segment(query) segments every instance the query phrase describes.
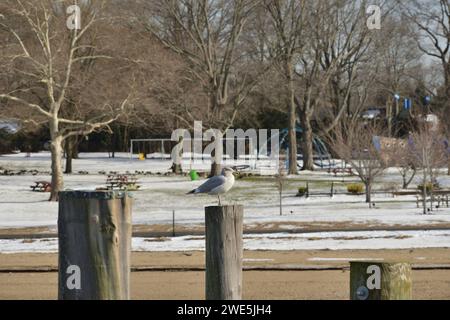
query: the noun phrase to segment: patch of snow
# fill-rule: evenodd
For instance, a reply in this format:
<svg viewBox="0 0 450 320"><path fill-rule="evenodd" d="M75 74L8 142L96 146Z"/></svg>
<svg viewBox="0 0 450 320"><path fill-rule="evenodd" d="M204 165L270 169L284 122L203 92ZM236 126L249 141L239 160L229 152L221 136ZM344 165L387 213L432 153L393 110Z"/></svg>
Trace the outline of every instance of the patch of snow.
<svg viewBox="0 0 450 320"><path fill-rule="evenodd" d="M243 262L265 262L274 261L274 259L257 259L245 258L244 257Z"/></svg>
<svg viewBox="0 0 450 320"><path fill-rule="evenodd" d="M244 205L244 222L246 226L262 224L269 227L277 225L286 230L300 228L303 223L316 225L345 224L408 226L435 225L445 223L450 224L450 208L442 208L430 215L421 215L421 209L416 207L415 196L404 196L392 198L389 194L375 194L373 200L376 204L376 209L369 209L362 196L339 194L332 198L325 196L313 196L307 199L295 196L299 187L305 185L305 181L311 181L310 187L313 192L329 192L331 181L342 182L343 177L337 177L324 171L314 172L302 172L297 176L288 176L283 198L283 216L279 216L279 203L278 192L273 178L265 177L259 179L237 180L234 187L224 198L225 203L236 203ZM172 224L172 212L175 211L176 224L187 227L191 225L200 226L204 224L204 206L217 204L217 197L205 195L186 195L187 192L200 185L204 180L192 181L186 176L157 176L139 175L140 191L133 192L134 201L132 218L134 224L154 225L156 224ZM39 180L51 180L49 175L23 175L19 176L0 176L0 228L45 227L57 228L58 203L47 202L48 194L31 192L30 185ZM127 153L117 153L115 158L108 158L106 153L80 153L80 159L73 159L74 172L81 170L90 172L90 175L65 175L64 180L66 189L94 189L106 184L106 176L98 173L100 171L133 172L137 171L168 172L171 165L170 160L130 160ZM35 169L42 171L50 171L50 154L46 152L34 153L28 159L24 153L4 156L0 156L0 167L12 170ZM388 170L376 185L377 188L384 183L401 182L401 178L396 170ZM450 176L441 176L439 182L444 186L450 186ZM209 170L209 164L193 165L194 169ZM335 190L345 190L345 184L335 184ZM356 177L345 177L346 182L355 181ZM185 166L184 170L189 170L189 166Z"/></svg>
<svg viewBox="0 0 450 320"><path fill-rule="evenodd" d="M314 258L309 258L306 260L311 261L384 261L384 258L334 258L316 257L312 257Z"/></svg>
<svg viewBox="0 0 450 320"><path fill-rule="evenodd" d="M439 231L382 231L360 232L323 232L304 234L292 234L288 233L244 235L244 250L272 250L279 251L302 250L324 250L363 249L367 250L376 249L434 248L450 248L450 231ZM160 242L158 238L132 238L132 251L204 251L205 247L205 236L184 236L168 238ZM20 239L0 239L0 253L34 252L58 252L58 242L57 238L28 240Z"/></svg>

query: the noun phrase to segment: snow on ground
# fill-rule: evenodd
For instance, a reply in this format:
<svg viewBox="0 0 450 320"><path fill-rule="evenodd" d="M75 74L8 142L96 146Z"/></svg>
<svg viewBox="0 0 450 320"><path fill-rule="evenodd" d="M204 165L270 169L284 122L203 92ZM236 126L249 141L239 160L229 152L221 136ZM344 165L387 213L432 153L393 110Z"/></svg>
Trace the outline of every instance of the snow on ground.
<svg viewBox="0 0 450 320"><path fill-rule="evenodd" d="M131 159L129 153L116 153L114 158L109 158L107 153L80 153L80 159L74 159L73 164L73 172L84 171L91 173L97 173L100 171L114 171L123 172L128 171L133 172L136 170L140 171L163 172L169 172L172 164L170 158L170 154L151 154L147 155L148 159L143 161L138 160L135 154ZM38 153L33 153L28 157L26 153L10 154L0 156L0 166L12 170L18 170L25 169L29 170L34 169L42 171L50 171L50 152L40 152ZM182 165L185 170L193 169L200 170L209 170L210 166L208 155L204 155L205 160L199 159L202 157L198 156L192 162L187 158L182 159ZM247 160L245 158L235 161L225 161L226 164L237 165L245 165L254 166L255 160ZM261 160L258 167L265 172L276 163L269 160ZM266 174L274 174L275 170L270 171ZM259 173L259 168L254 171Z"/></svg>
<svg viewBox="0 0 450 320"><path fill-rule="evenodd" d="M271 224L285 230L302 227L302 223L318 225L325 224L341 224L395 225L414 226L450 223L450 209L442 208L430 215L421 215L421 209L416 207L415 197L407 196L392 198L391 194L378 194L374 196L375 209L368 209L363 196L339 195L333 197L325 196L314 196L307 199L294 196L298 188L305 185L309 180L311 192L329 192L331 181L335 181L335 190L344 191L347 183L357 181L355 177L337 177L324 171L318 172L303 172L298 176L288 178L283 199L283 216L279 215L279 201L274 179L270 177L253 177L237 181L231 192L226 195L226 202L244 204L244 223L249 226L264 223L266 228L270 228ZM172 224L172 211L175 210L177 226L202 225L204 221L204 209L206 205L217 204L217 198L205 195L185 195L189 191L199 185L203 181L191 181L186 176L169 176L143 175L138 178L142 190L132 193L135 200L133 208L133 224ZM56 229L58 209L58 204L47 202L48 194L31 192L29 186L38 180L49 180L50 176L44 175L33 176L29 174L16 176L0 176L0 228L11 228L45 226ZM101 171L133 172L137 171L166 172L170 166L170 161L157 159L141 161L135 159L130 160L125 153L114 159L108 158L106 154L80 154L81 158L74 160L74 172L81 170L89 171L89 175L65 175L65 188L71 189L93 190L97 187L105 185L106 175L97 173ZM376 237L370 240L347 240L341 243L337 240L328 240L306 241L304 237L312 238L311 234L303 235L290 235L290 241L257 236L246 239L246 248L270 249L284 246L288 249L301 248L311 249L320 248L353 247L357 246L376 248L380 246L404 247L413 246L445 246L450 244L448 236L431 233L422 234L418 231L413 238L380 240ZM28 158L23 154L0 156L0 167L11 170L35 169L49 172L50 164L49 154L42 152ZM395 169L390 169L376 185L374 189L380 189L395 182L398 184L402 181ZM184 238L174 238L169 243L175 242L175 247L184 250L202 247L202 240L188 240ZM163 248L167 248L168 243L148 243L141 238L134 242L134 249L147 248L158 250L158 244ZM441 185L450 187L450 177L443 176L440 180ZM210 165L204 163L200 169L206 170ZM421 236L425 236L430 243L420 240ZM53 240L41 243L51 246ZM1 250L8 250L2 247L8 242L1 242ZM183 248L178 242L186 243L187 248Z"/></svg>
<svg viewBox="0 0 450 320"><path fill-rule="evenodd" d="M305 234L289 234L285 233L250 235L244 235L244 249L249 250L321 250L326 249L331 250L354 249L390 249L450 247L450 231L374 231L370 232L325 232ZM133 238L132 245L132 251L205 251L205 238L201 236L183 236L185 237L161 238ZM54 238L49 239L35 239L31 240L17 239L0 239L0 253L47 252L57 252L59 242Z"/></svg>
<svg viewBox="0 0 450 320"><path fill-rule="evenodd" d="M450 222L450 209L444 208L429 215L421 215L421 209L417 209L414 197L401 197L393 198L387 195L378 195L373 198L377 209L368 209L362 196L339 195L332 197L313 197L308 199L295 197L296 189L303 182L293 183L287 188L283 201L283 216L279 216L278 195L273 181L248 181L238 180L230 193L226 195L227 202L244 204L244 220L245 224L270 223L281 223L286 230L291 228L289 223L309 223L346 222L397 225L414 225ZM204 205L217 204L217 198L205 195L186 195L185 193L199 185L201 181L191 181L186 177L142 176L140 182L142 190L131 193L135 200L133 208L133 224L171 224L172 210L175 210L176 223L182 225L204 223ZM58 203L47 202L48 194L31 192L29 187L34 180L50 179L49 176L34 177L26 176L0 176L0 228L44 226L56 227L58 208ZM104 184L106 177L102 175L71 175L65 177L66 189L93 189Z"/></svg>

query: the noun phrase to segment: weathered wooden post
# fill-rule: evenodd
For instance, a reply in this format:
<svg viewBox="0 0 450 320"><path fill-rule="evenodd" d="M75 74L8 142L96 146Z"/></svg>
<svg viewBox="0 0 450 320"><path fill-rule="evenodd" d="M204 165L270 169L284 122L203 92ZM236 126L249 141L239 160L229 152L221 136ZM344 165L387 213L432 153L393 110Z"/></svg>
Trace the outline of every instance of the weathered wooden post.
<svg viewBox="0 0 450 320"><path fill-rule="evenodd" d="M210 206L205 208L206 253L206 272L205 276L206 288L206 300L240 300L242 297L242 271L243 249L243 206L239 205L231 205L229 206Z"/></svg>
<svg viewBox="0 0 450 320"><path fill-rule="evenodd" d="M350 300L408 300L412 299L412 281L411 276L412 272L411 265L407 263L367 262L350 262Z"/></svg>
<svg viewBox="0 0 450 320"><path fill-rule="evenodd" d="M70 300L124 300L130 298L129 288L130 268L131 236L132 232L131 217L132 200L127 192L113 191L67 191L60 192L59 199L58 234L59 238L59 299Z"/></svg>

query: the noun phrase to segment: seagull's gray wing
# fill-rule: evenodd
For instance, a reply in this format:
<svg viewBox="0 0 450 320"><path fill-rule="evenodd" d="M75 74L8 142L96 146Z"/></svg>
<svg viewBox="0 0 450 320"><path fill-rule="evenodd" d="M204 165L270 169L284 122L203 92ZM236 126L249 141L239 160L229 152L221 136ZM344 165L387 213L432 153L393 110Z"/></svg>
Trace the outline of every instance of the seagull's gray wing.
<svg viewBox="0 0 450 320"><path fill-rule="evenodd" d="M226 183L226 178L222 175L219 176L214 176L209 179L201 185L196 189L195 188L195 193L208 193L212 190Z"/></svg>

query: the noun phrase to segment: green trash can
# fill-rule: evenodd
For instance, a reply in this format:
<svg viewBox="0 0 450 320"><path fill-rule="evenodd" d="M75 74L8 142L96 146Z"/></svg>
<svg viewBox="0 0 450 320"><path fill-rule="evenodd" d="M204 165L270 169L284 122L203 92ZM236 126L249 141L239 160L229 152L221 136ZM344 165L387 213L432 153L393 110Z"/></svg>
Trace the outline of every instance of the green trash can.
<svg viewBox="0 0 450 320"><path fill-rule="evenodd" d="M199 176L196 170L191 170L189 173L189 175L192 181L198 180Z"/></svg>

